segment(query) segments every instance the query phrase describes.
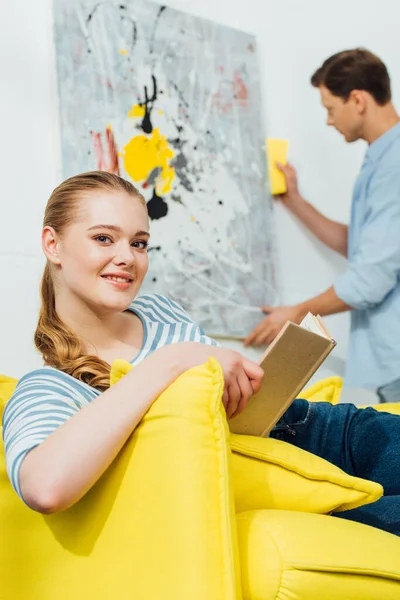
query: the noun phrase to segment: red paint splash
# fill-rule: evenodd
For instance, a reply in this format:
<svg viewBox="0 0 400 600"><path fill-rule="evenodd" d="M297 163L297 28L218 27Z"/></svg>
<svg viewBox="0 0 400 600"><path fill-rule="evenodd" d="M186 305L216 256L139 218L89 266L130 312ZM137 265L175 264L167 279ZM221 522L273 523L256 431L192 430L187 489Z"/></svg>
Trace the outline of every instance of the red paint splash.
<svg viewBox="0 0 400 600"><path fill-rule="evenodd" d="M233 84L234 97L239 103L241 107L246 107L248 103L248 90L243 80L238 72L235 72L233 81L232 86Z"/></svg>
<svg viewBox="0 0 400 600"><path fill-rule="evenodd" d="M102 134L98 132L91 132L92 141L94 150L97 160L97 166L98 170L104 171L118 175L120 175L118 152L113 132L112 132L111 128L107 127L105 132L106 142L106 151L104 151L102 139Z"/></svg>

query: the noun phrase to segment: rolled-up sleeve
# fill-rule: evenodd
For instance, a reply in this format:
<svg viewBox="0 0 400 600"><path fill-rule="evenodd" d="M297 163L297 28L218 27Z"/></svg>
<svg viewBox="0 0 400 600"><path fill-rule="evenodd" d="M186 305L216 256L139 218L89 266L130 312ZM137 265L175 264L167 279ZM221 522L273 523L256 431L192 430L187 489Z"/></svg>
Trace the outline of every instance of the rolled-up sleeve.
<svg viewBox="0 0 400 600"><path fill-rule="evenodd" d="M368 206L366 219L362 226L362 230L354 256L350 257L346 272L338 278L334 284L334 288L338 297L351 307L358 309L371 308L381 303L397 283L400 272L400 166L377 173L372 178L368 195Z"/></svg>

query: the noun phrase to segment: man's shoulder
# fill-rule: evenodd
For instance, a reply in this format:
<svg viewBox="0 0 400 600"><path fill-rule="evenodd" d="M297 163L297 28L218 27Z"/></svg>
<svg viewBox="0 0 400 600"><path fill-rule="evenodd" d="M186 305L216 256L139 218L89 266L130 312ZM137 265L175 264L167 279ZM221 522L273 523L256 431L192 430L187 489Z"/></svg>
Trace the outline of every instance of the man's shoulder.
<svg viewBox="0 0 400 600"><path fill-rule="evenodd" d="M377 171L380 172L389 171L393 173L393 175L398 174L400 178L400 130L399 134L395 137L377 165Z"/></svg>

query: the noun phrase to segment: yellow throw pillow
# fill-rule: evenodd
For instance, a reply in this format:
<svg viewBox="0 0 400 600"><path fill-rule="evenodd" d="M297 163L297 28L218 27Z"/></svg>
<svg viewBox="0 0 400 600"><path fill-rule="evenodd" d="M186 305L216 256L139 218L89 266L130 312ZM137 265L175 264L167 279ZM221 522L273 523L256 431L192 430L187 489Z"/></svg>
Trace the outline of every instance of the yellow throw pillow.
<svg viewBox="0 0 400 600"><path fill-rule="evenodd" d="M17 379L11 378L4 375L0 375L0 421L2 416L5 405L8 401L13 393L18 381Z"/></svg>
<svg viewBox="0 0 400 600"><path fill-rule="evenodd" d="M380 412L388 412L388 413L400 415L400 402L396 402L392 403L386 403L378 404L370 406L363 406L358 408L367 408L371 407Z"/></svg>
<svg viewBox="0 0 400 600"><path fill-rule="evenodd" d="M350 476L327 461L289 444L277 440L232 434L230 438L231 448L233 452L231 463L236 512L266 508L292 510L319 513L327 513L347 510L376 501L383 495L383 489L379 484ZM341 387L341 378L332 377L309 388L308 394L312 397L323 397L336 403ZM123 360L117 359L112 365L110 376L111 385L132 369L132 365Z"/></svg>
<svg viewBox="0 0 400 600"><path fill-rule="evenodd" d="M110 385L113 385L133 368L133 365L124 360L120 359L115 359L111 365L110 378Z"/></svg>
<svg viewBox="0 0 400 600"><path fill-rule="evenodd" d="M383 494L382 486L374 482L350 476L334 465L319 457L285 442L270 438L262 438L232 434L230 440L231 448L233 452L232 460L233 484L237 512L269 508L270 509L291 510L325 514L352 509L378 500Z"/></svg>
<svg viewBox="0 0 400 600"><path fill-rule="evenodd" d="M341 393L343 385L342 377L336 376L332 376L316 382L312 385L304 390L298 396L311 402L328 402L334 405L339 403Z"/></svg>

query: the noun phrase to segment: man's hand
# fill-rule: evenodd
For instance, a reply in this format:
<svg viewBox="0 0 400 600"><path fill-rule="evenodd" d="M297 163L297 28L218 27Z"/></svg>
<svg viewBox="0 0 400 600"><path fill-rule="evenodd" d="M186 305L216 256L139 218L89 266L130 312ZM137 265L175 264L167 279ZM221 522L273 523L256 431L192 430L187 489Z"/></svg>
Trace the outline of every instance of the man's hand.
<svg viewBox="0 0 400 600"><path fill-rule="evenodd" d="M287 192L279 196L282 201L289 206L297 202L302 199L298 187L297 173L294 167L290 164L283 165L279 163L276 163L277 168L282 172L285 178L287 187Z"/></svg>
<svg viewBox="0 0 400 600"><path fill-rule="evenodd" d="M268 344L272 342L287 321L291 321L295 323L299 323L303 315L297 306L289 306L271 307L263 306L262 311L268 315L249 335L244 341L244 346L256 346Z"/></svg>

